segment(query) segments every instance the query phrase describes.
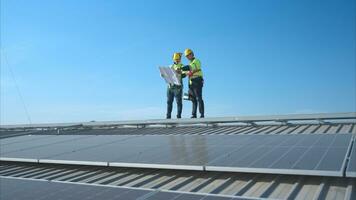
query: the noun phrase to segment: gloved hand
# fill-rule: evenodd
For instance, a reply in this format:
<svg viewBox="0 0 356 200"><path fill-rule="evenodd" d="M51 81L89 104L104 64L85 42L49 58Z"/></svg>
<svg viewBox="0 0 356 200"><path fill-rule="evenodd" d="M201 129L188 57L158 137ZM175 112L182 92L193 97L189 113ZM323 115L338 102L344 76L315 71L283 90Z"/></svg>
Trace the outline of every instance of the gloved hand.
<svg viewBox="0 0 356 200"><path fill-rule="evenodd" d="M194 76L193 75L193 72L191 71L190 71L186 74L190 77Z"/></svg>
<svg viewBox="0 0 356 200"><path fill-rule="evenodd" d="M189 71L190 70L190 66L188 65L186 65L182 67L182 71Z"/></svg>

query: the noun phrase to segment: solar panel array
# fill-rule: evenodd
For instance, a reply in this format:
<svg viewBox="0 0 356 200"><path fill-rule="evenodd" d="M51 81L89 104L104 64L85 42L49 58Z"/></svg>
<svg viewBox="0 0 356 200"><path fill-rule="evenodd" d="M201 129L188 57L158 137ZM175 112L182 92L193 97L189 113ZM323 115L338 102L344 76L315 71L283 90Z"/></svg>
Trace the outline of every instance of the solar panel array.
<svg viewBox="0 0 356 200"><path fill-rule="evenodd" d="M352 134L314 134L312 135L99 135L38 135L14 137L0 140L1 148L1 160L27 159L29 161L47 163L62 163L130 167L164 168L177 169L247 172L308 175L342 176L346 163L346 156L351 144Z"/></svg>
<svg viewBox="0 0 356 200"><path fill-rule="evenodd" d="M107 199L122 199L129 200L133 199L152 200L193 200L204 200L215 199L228 200L232 199L237 200L243 198L213 195L195 194L172 192L167 192L151 190L138 189L118 187L109 187L93 185L71 184L65 183L44 181L4 178L0 178L0 199L14 200L21 199L39 199L43 200L62 199L70 200L71 199L93 200L100 199L102 200Z"/></svg>

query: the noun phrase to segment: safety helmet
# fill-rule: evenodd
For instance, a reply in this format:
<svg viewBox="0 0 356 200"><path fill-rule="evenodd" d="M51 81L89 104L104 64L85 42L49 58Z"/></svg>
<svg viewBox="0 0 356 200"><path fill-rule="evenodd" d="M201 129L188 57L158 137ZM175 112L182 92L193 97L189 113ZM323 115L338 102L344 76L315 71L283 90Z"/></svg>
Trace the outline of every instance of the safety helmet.
<svg viewBox="0 0 356 200"><path fill-rule="evenodd" d="M173 60L181 60L181 57L182 53L174 53L173 56Z"/></svg>
<svg viewBox="0 0 356 200"><path fill-rule="evenodd" d="M188 48L188 50L187 48L184 52L185 56L187 56L194 53L193 52L192 50Z"/></svg>

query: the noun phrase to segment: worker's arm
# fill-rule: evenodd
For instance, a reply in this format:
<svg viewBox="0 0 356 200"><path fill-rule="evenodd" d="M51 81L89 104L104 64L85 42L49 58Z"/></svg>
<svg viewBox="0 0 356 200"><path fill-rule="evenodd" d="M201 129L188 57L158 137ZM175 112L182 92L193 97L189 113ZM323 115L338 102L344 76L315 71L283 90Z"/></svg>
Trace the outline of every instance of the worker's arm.
<svg viewBox="0 0 356 200"><path fill-rule="evenodd" d="M192 74L191 66L190 65L186 65L182 67L182 70L185 75L192 76L193 72Z"/></svg>
<svg viewBox="0 0 356 200"><path fill-rule="evenodd" d="M192 70L192 74L196 73L197 72L201 71L201 69L195 69L197 70Z"/></svg>

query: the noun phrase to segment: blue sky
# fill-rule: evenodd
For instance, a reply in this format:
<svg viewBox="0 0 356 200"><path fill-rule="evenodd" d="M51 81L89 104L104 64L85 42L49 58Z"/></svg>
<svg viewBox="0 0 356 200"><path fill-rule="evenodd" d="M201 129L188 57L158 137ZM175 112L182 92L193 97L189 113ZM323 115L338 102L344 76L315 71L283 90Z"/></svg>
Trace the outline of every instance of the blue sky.
<svg viewBox="0 0 356 200"><path fill-rule="evenodd" d="M166 108L166 86L158 72L158 66L170 65L173 52L191 48L202 63L205 81L203 94L205 99L207 117L245 115L333 112L356 112L356 5L355 0L230 0L211 1L121 0L102 1L98 0L50 0L1 0L1 103L0 120L1 124L29 123L17 88L16 82L33 123L145 119L164 118ZM191 103L184 102L184 117L190 117Z"/></svg>

